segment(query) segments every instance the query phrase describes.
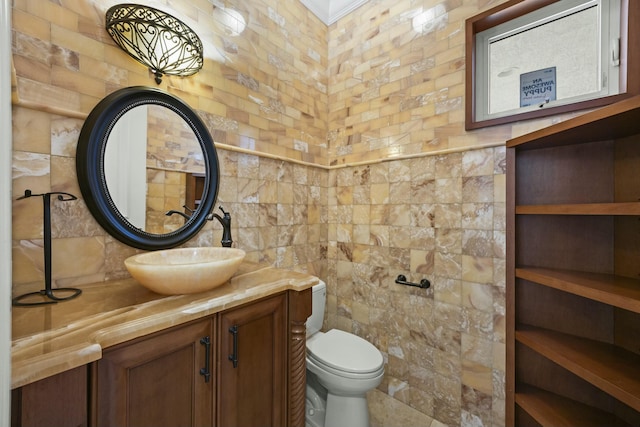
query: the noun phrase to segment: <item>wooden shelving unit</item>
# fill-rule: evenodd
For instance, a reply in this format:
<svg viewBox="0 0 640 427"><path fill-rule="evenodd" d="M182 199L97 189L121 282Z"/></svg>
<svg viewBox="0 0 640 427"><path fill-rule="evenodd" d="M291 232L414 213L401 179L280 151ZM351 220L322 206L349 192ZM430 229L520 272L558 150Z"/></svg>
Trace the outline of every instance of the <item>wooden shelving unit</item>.
<svg viewBox="0 0 640 427"><path fill-rule="evenodd" d="M507 142L507 425L531 426L599 426L640 425L640 97L635 97Z"/></svg>

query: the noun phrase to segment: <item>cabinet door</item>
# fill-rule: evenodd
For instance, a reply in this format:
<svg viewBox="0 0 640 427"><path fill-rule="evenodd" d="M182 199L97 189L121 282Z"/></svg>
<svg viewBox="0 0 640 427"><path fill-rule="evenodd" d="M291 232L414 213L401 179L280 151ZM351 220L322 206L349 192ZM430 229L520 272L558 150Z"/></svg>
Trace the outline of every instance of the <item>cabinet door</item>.
<svg viewBox="0 0 640 427"><path fill-rule="evenodd" d="M219 318L220 352L218 358L218 425L226 427L277 426L285 425L286 391L286 323L285 308L286 298L284 294L275 296L222 313Z"/></svg>
<svg viewBox="0 0 640 427"><path fill-rule="evenodd" d="M21 387L12 391L12 404L11 423L12 427L66 426L83 427L88 426L87 409L87 366L81 366Z"/></svg>
<svg viewBox="0 0 640 427"><path fill-rule="evenodd" d="M213 369L212 351L214 341L212 319L207 319L157 333L105 351L102 358L97 364L97 384L93 387L97 391L96 408L98 426L133 426L137 427L178 426L213 426L214 373L209 371L210 376L206 377L207 369Z"/></svg>

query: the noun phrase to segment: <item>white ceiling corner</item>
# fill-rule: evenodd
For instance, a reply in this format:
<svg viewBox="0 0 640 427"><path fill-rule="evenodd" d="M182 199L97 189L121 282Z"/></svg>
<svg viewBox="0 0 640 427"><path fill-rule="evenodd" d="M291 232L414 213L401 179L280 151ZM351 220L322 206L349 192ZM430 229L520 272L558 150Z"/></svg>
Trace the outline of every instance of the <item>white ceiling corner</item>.
<svg viewBox="0 0 640 427"><path fill-rule="evenodd" d="M353 11L369 0L301 0L302 3L313 13L327 25L331 25L339 19L345 16Z"/></svg>

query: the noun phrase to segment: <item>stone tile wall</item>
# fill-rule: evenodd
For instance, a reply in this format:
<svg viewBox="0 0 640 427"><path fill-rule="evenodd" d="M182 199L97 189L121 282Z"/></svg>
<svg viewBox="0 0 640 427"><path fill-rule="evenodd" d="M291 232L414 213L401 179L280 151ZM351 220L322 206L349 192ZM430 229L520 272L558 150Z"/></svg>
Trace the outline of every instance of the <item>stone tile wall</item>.
<svg viewBox="0 0 640 427"><path fill-rule="evenodd" d="M196 75L187 79L165 76L160 87L178 96L205 116L218 142L317 164L327 164L327 27L297 0L254 0L250 2L238 0L216 1L158 0L143 2L173 14L195 30L203 42L205 61L203 69ZM42 106L75 116L86 114L106 95L121 87L141 85L155 86L152 76L146 68L131 58L116 45L105 30L105 11L118 1L76 0L14 0L12 12L14 64L16 75L14 98L23 104ZM229 35L218 12L222 7L233 8L245 18L248 27L238 36Z"/></svg>
<svg viewBox="0 0 640 427"><path fill-rule="evenodd" d="M387 367L385 379L379 388L387 394L445 425L504 425L505 306L505 148L497 147L331 170L329 182L329 326L353 332L371 341L386 355ZM429 290L399 285L394 282L399 273L416 283L425 277L432 282Z"/></svg>
<svg viewBox="0 0 640 427"><path fill-rule="evenodd" d="M329 123L330 157L332 165L349 164L383 158L393 158L431 152L466 149L501 143L510 138L512 130L509 125L470 133L464 131L465 47L465 19L503 1L449 0L372 0L356 12L349 15L330 27L329 36Z"/></svg>

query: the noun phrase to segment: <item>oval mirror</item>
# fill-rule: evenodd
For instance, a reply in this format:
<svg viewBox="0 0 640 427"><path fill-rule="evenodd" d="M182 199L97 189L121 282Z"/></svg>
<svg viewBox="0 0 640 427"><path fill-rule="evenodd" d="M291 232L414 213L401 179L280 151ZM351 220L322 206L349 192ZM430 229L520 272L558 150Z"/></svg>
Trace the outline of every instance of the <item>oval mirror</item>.
<svg viewBox="0 0 640 427"><path fill-rule="evenodd" d="M84 200L95 219L111 235L127 245L146 250L166 249L182 244L194 235L204 226L217 198L219 175L219 163L211 135L198 115L182 100L159 89L144 87L130 87L116 91L100 101L87 117L80 133L76 155L76 167L79 184Z"/></svg>

